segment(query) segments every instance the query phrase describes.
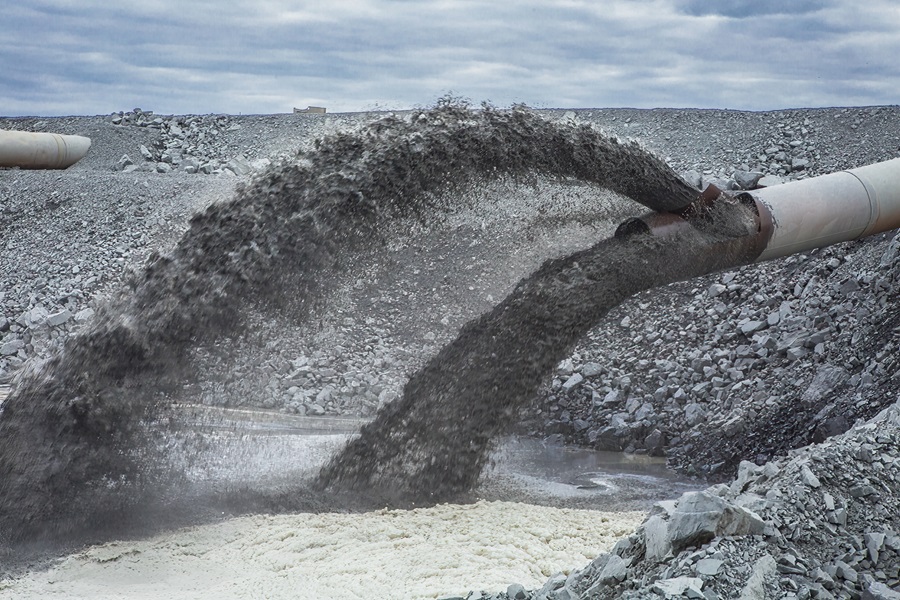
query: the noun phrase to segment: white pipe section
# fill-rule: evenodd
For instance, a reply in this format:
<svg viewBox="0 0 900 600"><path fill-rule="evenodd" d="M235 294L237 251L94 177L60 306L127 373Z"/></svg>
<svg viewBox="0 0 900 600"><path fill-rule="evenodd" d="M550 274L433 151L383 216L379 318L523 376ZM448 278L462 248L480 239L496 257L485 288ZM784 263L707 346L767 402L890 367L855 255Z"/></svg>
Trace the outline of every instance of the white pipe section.
<svg viewBox="0 0 900 600"><path fill-rule="evenodd" d="M756 190L747 193L757 201L764 235L771 228L771 234L757 262L803 252L841 242L853 240L900 227L900 158L827 175Z"/></svg>
<svg viewBox="0 0 900 600"><path fill-rule="evenodd" d="M32 169L62 169L73 165L86 155L91 145L91 139L82 136L47 133L12 131L0 130L0 167L18 167Z"/></svg>

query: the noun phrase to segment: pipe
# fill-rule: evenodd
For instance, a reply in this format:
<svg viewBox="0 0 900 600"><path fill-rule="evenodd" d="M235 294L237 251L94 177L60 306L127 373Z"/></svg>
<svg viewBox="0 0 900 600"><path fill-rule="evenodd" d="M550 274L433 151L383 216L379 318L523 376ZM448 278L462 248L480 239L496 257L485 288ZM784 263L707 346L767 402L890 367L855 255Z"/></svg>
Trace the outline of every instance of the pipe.
<svg viewBox="0 0 900 600"><path fill-rule="evenodd" d="M846 241L851 241L900 227L900 158L845 171L742 193L739 198L752 198L758 208L763 235L770 229L768 239L763 239L765 248L756 262L773 259Z"/></svg>
<svg viewBox="0 0 900 600"><path fill-rule="evenodd" d="M760 262L803 252L900 228L900 158L808 179L740 193L734 199L752 207L758 218L757 247L760 253L753 262ZM723 193L710 185L695 203L676 213L651 213L622 222L615 235L649 234L657 236L668 236L690 226L693 219L701 217L707 206Z"/></svg>
<svg viewBox="0 0 900 600"><path fill-rule="evenodd" d="M17 167L29 169L64 169L74 164L86 155L91 145L90 138L74 135L0 130L0 167Z"/></svg>

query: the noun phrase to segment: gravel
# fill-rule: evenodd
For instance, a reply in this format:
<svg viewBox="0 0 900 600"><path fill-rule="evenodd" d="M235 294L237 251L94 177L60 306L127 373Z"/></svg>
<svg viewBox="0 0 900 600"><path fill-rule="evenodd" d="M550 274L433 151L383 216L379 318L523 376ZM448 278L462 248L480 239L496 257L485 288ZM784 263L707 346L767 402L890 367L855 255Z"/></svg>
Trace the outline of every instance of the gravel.
<svg viewBox="0 0 900 600"><path fill-rule="evenodd" d="M898 586L898 418L889 409L899 399L897 353L900 313L894 310L900 278L900 243L892 233L644 292L621 305L580 341L521 419L520 429L539 436L560 434L571 444L667 456L674 469L724 483L707 491L724 513L752 512L757 529L734 531L711 524L713 535L664 545L680 503L660 507L638 531L579 573L556 579L526 597L658 597L670 590L712 598L768 593L777 598L889 597ZM89 156L65 172L0 170L0 382L10 382L28 359L42 359L91 319L91 310L154 251L171 249L194 212L233 195L235 186L334 129L358 127L375 115L158 116L138 109L104 117L0 119L0 128L80 134L94 139ZM576 215L591 226L577 231L580 239L608 236L615 223L640 210L617 203L588 219L589 193L572 182L497 181L484 193L493 198L523 197L525 205L491 213L480 230L448 227L434 240L427 231L397 231L392 269L362 262L359 270L340 274L330 311L314 326L251 310L246 331L231 342L236 361L225 361L206 348L191 359L213 376L192 385L204 403L231 404L242 401L297 414L368 414L397 396L404 381L467 320L499 302L521 276L554 253L545 249L503 271L486 239L513 228L517 239L505 239L506 249L534 247L526 234L538 209ZM609 133L641 143L698 186L713 181L727 189L774 184L897 157L900 152L900 108L864 107L763 112L680 109L541 111L546 118L592 124ZM432 291L422 273L429 266L451 283ZM566 235L538 238L559 253L569 250ZM648 560L648 531L654 531L652 554L663 562ZM461 263L463 248L485 249ZM220 383L230 369L235 388ZM459 249L441 256L441 242Z"/></svg>

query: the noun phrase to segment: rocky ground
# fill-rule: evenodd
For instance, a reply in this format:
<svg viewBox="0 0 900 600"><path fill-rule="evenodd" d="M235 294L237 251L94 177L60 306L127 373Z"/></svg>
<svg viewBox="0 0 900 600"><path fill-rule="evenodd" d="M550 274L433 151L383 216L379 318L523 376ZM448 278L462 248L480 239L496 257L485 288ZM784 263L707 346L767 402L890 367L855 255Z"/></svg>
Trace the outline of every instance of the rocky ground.
<svg viewBox="0 0 900 600"><path fill-rule="evenodd" d="M900 372L895 361L900 315L894 308L900 283L900 246L891 233L643 293L622 305L583 339L521 420L523 430L597 448L665 455L677 469L727 483L659 507L638 531L579 573L553 579L541 591L509 590L510 598L675 597L895 598L898 585L900 442L896 412L880 412L897 403ZM83 134L94 140L86 159L64 172L1 170L0 179L0 382L11 382L26 360L43 357L90 318L97 301L153 251L171 248L194 211L231 196L236 186L328 131L357 126L376 115L160 116L138 110L102 117L0 119L0 128ZM207 404L254 404L300 414L367 414L395 397L406 378L468 319L495 304L522 275L548 257L577 247L585 238L605 236L635 208L614 202L597 209L583 185L540 181L499 181L474 196L515 199L494 210L449 218L444 229L398 232L389 263L372 260L337 283L332 311L314 323L298 323L262 312L249 316L250 328L229 343L227 362L215 348L197 349L197 370L214 374L192 384L193 397ZM639 141L700 187L708 180L730 189L807 177L900 156L900 108L871 107L749 113L713 110L605 110L545 111L546 118L592 123L611 134ZM566 222L549 234L544 222L557 218ZM498 246L515 258L498 258ZM581 227L565 214L579 214Z"/></svg>

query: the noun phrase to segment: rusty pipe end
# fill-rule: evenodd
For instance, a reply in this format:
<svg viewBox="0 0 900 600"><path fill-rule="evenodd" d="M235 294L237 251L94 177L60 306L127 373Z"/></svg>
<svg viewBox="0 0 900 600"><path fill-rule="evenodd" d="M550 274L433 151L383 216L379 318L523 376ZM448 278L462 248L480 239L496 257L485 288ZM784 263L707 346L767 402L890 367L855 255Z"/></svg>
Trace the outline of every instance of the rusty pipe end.
<svg viewBox="0 0 900 600"><path fill-rule="evenodd" d="M667 237L701 226L709 218L714 208L721 202L739 203L748 208L755 222L753 231L737 236L741 241L741 247L748 247L749 261L755 260L764 250L774 232L774 222L770 211L752 195L746 192L734 195L725 192L713 185L709 185L698 197L696 201L676 212L651 212L638 217L628 219L620 224L615 233L615 237L626 237L634 235L651 235L657 237ZM752 237L752 241L745 238Z"/></svg>

